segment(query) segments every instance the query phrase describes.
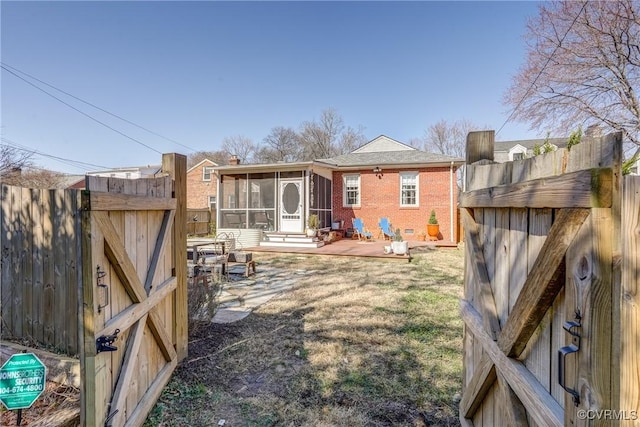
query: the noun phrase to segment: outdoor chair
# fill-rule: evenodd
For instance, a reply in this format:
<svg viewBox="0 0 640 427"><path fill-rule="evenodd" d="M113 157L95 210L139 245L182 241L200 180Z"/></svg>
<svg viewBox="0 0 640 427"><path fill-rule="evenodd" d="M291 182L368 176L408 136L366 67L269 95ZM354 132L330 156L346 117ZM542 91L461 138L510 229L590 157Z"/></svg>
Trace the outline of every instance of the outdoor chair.
<svg viewBox="0 0 640 427"><path fill-rule="evenodd" d="M392 230L391 225L387 217L384 217L380 218L379 223L378 222L380 233L379 231L378 237L382 236L384 240L388 240L387 239L391 240L395 237L395 233Z"/></svg>
<svg viewBox="0 0 640 427"><path fill-rule="evenodd" d="M270 229L271 222L269 218L267 213L263 211L259 211L254 213L254 228L266 230Z"/></svg>
<svg viewBox="0 0 640 427"><path fill-rule="evenodd" d="M214 277L219 277L221 281L223 278L229 279L229 272L228 263L230 247L228 243L229 239L226 235L226 233L221 233L215 238L219 241L210 245L201 246L198 250L198 263L199 271L205 274L209 273L213 282Z"/></svg>
<svg viewBox="0 0 640 427"><path fill-rule="evenodd" d="M360 240L371 241L373 237L371 232L367 231L361 218L353 218L352 221L354 231L354 235Z"/></svg>
<svg viewBox="0 0 640 427"><path fill-rule="evenodd" d="M232 212L223 212L223 226L230 228L244 228L244 223L240 213Z"/></svg>

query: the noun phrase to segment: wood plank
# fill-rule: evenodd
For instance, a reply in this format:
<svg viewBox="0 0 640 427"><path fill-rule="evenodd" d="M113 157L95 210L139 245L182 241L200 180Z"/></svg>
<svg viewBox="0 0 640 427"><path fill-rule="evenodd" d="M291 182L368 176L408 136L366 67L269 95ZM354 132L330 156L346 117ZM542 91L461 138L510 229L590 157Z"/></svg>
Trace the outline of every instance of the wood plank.
<svg viewBox="0 0 640 427"><path fill-rule="evenodd" d="M67 349L66 319L65 315L70 308L67 301L66 270L67 261L66 254L66 248L69 243L65 230L66 223L65 214L67 208L65 202L65 194L63 190L55 190L54 195L54 250L54 298L55 306L54 317L55 347L62 349Z"/></svg>
<svg viewBox="0 0 640 427"><path fill-rule="evenodd" d="M461 207L495 207L562 208L574 208L611 207L613 183L613 174L610 168L595 169L579 171L558 176L543 178L512 184L496 186L462 193L459 200Z"/></svg>
<svg viewBox="0 0 640 427"><path fill-rule="evenodd" d="M32 203L31 190L28 188L21 188L21 203L20 217L22 246L20 267L22 280L21 281L21 286L23 294L22 315L22 337L33 337L33 321L34 317L33 302L34 297L33 292L33 260L32 256L33 248L33 236L32 232L33 226L31 210Z"/></svg>
<svg viewBox="0 0 640 427"><path fill-rule="evenodd" d="M549 374L551 370L550 362L551 358L551 349L550 345L551 337L551 321L553 314L551 310L547 310L539 325L535 329L528 342L526 348L520 356L520 360L525 360L525 365L546 389L550 391L550 378ZM527 241L527 268L528 274L530 274L540 253L543 248L553 221L553 213L551 209L531 209L529 215L529 235ZM560 276L558 280L564 285L564 270L559 270Z"/></svg>
<svg viewBox="0 0 640 427"><path fill-rule="evenodd" d="M622 273L622 291L620 318L620 376L619 409L627 411L635 411L640 415L640 177L627 176L624 181L623 188L622 223L623 246ZM627 420L620 423L624 426L633 426L634 420Z"/></svg>
<svg viewBox="0 0 640 427"><path fill-rule="evenodd" d="M42 194L47 190L31 189L33 247L32 251L33 269L32 281L33 285L33 324L32 331L34 340L42 344L44 340L44 323L43 319L44 305L44 277L43 262L44 242L43 213ZM75 312L73 316L77 316Z"/></svg>
<svg viewBox="0 0 640 427"><path fill-rule="evenodd" d="M123 194L120 193L90 192L90 200L83 205L83 209L94 211L131 211L172 210L176 209L176 199L168 198L162 198L149 196L145 197L137 195Z"/></svg>
<svg viewBox="0 0 640 427"><path fill-rule="evenodd" d="M584 281L589 275L589 270L593 264L591 248L585 242L591 242L591 221L585 221L573 242L568 248L565 256L567 267L565 281L565 305L563 309L565 318L570 321L579 320L576 316L577 311L582 316L584 294L587 290ZM565 425L583 425L587 422L577 417L577 409L573 402L572 396L563 389L560 402L565 407ZM571 355L566 360L564 367L564 383L567 387L575 390L578 386L578 373L579 361L576 355ZM561 347L572 343L572 336L562 329L561 334Z"/></svg>
<svg viewBox="0 0 640 427"><path fill-rule="evenodd" d="M125 406L128 393L129 394L134 375L136 374L136 358L142 341L144 329L146 325L147 315L140 317L132 328L124 351L125 355L120 373L112 397L110 405L110 413L115 414L112 420L111 425L115 427L124 425L126 418Z"/></svg>
<svg viewBox="0 0 640 427"><path fill-rule="evenodd" d="M12 258L12 251L11 240L14 234L12 216L12 206L11 187L1 184L0 229L0 312L0 316L3 320L0 324L0 334L7 337L12 335L12 310L14 306L13 301L13 285L12 274L13 270L11 266Z"/></svg>
<svg viewBox="0 0 640 427"><path fill-rule="evenodd" d="M509 309L510 271L510 255L510 209L496 209L495 254L495 270L493 284L498 319L501 326L505 324L508 317Z"/></svg>
<svg viewBox="0 0 640 427"><path fill-rule="evenodd" d="M612 321L612 264L613 242L611 238L613 227L610 209L593 209L591 215L592 233L591 237L592 241L586 244L592 248L593 254L593 266L589 279L589 291L586 293L582 332L589 338L581 341L581 348L578 353L580 394L583 394L583 408L611 408L611 395ZM595 419L594 425L609 426L611 420Z"/></svg>
<svg viewBox="0 0 640 427"><path fill-rule="evenodd" d="M480 341L482 346L499 371L503 374L513 390L525 407L537 409L530 414L538 424L546 426L563 426L563 410L531 373L526 368L521 362L508 357L499 349L497 345L485 331L481 315L468 301L461 301L460 306L463 320L476 339Z"/></svg>
<svg viewBox="0 0 640 427"><path fill-rule="evenodd" d="M55 305L54 278L55 274L54 255L54 233L53 220L55 209L54 202L55 198L54 193L55 190L43 190L41 202L43 206L43 216L42 220L43 224L43 247L42 251L43 275L43 313L41 317L43 324L43 343L48 346L53 346L55 342L54 321ZM80 312L77 317L81 317Z"/></svg>
<svg viewBox="0 0 640 427"><path fill-rule="evenodd" d="M575 236L578 230L589 214L589 210L579 209L561 209L559 213L557 219L551 228L540 255L537 259L528 277L505 326L498 339L498 346L510 357L517 357L524 349L526 344L564 284L557 279L561 274L561 269L565 252Z"/></svg>
<svg viewBox="0 0 640 427"><path fill-rule="evenodd" d="M82 310L79 314L80 327L83 332L83 341L80 347L81 391L81 425L90 427L97 426L96 419L96 411L97 403L96 394L97 384L95 330L95 322L94 315L96 304L94 293L94 272L92 252L91 213L86 211L81 213L82 227L81 237L82 249Z"/></svg>
<svg viewBox="0 0 640 427"><path fill-rule="evenodd" d="M67 310L60 313L64 318L66 333L65 341L68 354L78 354L79 350L79 337L78 312L80 308L79 303L79 281L81 274L78 269L82 262L77 233L80 227L78 214L80 209L77 190L64 190L64 199L65 207L64 214L65 218L64 223L64 230L66 243L65 254L67 261L65 268L65 294Z"/></svg>
<svg viewBox="0 0 640 427"><path fill-rule="evenodd" d="M470 245L474 259L470 260L475 279L478 284L480 300L476 303L482 311L486 329L491 336L496 339L501 328L498 319L496 306L490 280L488 274L477 224L467 209L462 209L461 213L465 229L469 231L469 241L466 243Z"/></svg>
<svg viewBox="0 0 640 427"><path fill-rule="evenodd" d="M173 303L175 309L173 338L178 356L179 362L188 356L188 320L187 297L187 278L186 246L186 198L187 194L186 175L186 157L181 154L163 154L162 171L169 174L173 180L173 190L176 201L176 211L174 219L172 245L174 257L173 263L174 274L178 280L178 284Z"/></svg>

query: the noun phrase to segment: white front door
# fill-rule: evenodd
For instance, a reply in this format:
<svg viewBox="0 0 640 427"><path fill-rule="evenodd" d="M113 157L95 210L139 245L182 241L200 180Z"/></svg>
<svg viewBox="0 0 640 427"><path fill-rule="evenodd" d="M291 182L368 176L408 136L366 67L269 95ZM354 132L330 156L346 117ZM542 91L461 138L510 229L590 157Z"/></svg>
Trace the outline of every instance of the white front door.
<svg viewBox="0 0 640 427"><path fill-rule="evenodd" d="M303 215L303 183L302 179L289 179L280 181L280 231L285 232L304 232Z"/></svg>

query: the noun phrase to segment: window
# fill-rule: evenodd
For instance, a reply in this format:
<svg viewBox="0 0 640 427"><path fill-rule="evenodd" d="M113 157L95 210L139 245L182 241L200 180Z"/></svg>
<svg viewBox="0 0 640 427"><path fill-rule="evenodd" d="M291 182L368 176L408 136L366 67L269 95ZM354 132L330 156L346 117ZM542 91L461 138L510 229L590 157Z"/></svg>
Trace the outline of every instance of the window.
<svg viewBox="0 0 640 427"><path fill-rule="evenodd" d="M211 176L213 171L213 167L208 166L204 166L206 167L203 167L203 181L211 181Z"/></svg>
<svg viewBox="0 0 640 427"><path fill-rule="evenodd" d="M215 211L216 209L216 196L208 196L208 202L210 210Z"/></svg>
<svg viewBox="0 0 640 427"><path fill-rule="evenodd" d="M519 160L523 160L524 158L524 153L520 152L515 152L517 153L513 153L513 159L514 161Z"/></svg>
<svg viewBox="0 0 640 427"><path fill-rule="evenodd" d="M400 206L418 206L419 202L418 197L418 172L407 172L400 174Z"/></svg>
<svg viewBox="0 0 640 427"><path fill-rule="evenodd" d="M343 204L345 207L352 206L360 206L360 175L343 175Z"/></svg>

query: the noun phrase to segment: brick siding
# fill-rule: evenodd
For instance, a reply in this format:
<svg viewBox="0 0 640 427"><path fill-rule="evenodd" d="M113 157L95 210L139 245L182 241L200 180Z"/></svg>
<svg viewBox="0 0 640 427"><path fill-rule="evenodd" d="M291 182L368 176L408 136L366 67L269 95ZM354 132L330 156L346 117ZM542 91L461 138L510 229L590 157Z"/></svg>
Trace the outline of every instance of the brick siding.
<svg viewBox="0 0 640 427"><path fill-rule="evenodd" d="M404 238L414 240L420 232L426 232L426 227L432 208L436 211L442 240L449 241L455 241L456 236L451 236L451 219L450 212L451 206L450 191L451 179L453 179L454 234L456 233L457 215L457 188L455 170L452 176L448 167L409 169L384 169L382 177L376 177L372 170L354 171L342 171L333 173L333 220L343 220L346 227L351 227L351 218L358 217L363 219L366 228L377 237L379 231L378 220L382 217L387 217L391 223L394 230L399 227ZM419 171L419 207L400 207L400 172ZM360 173L361 207L343 207L343 182L342 175ZM405 233L406 229L414 229L413 235Z"/></svg>
<svg viewBox="0 0 640 427"><path fill-rule="evenodd" d="M217 181L215 175L212 174L211 181L203 181L203 168L209 166L215 166L215 164L211 162L205 162L187 172L187 209L209 209L209 196L215 196L217 193Z"/></svg>

